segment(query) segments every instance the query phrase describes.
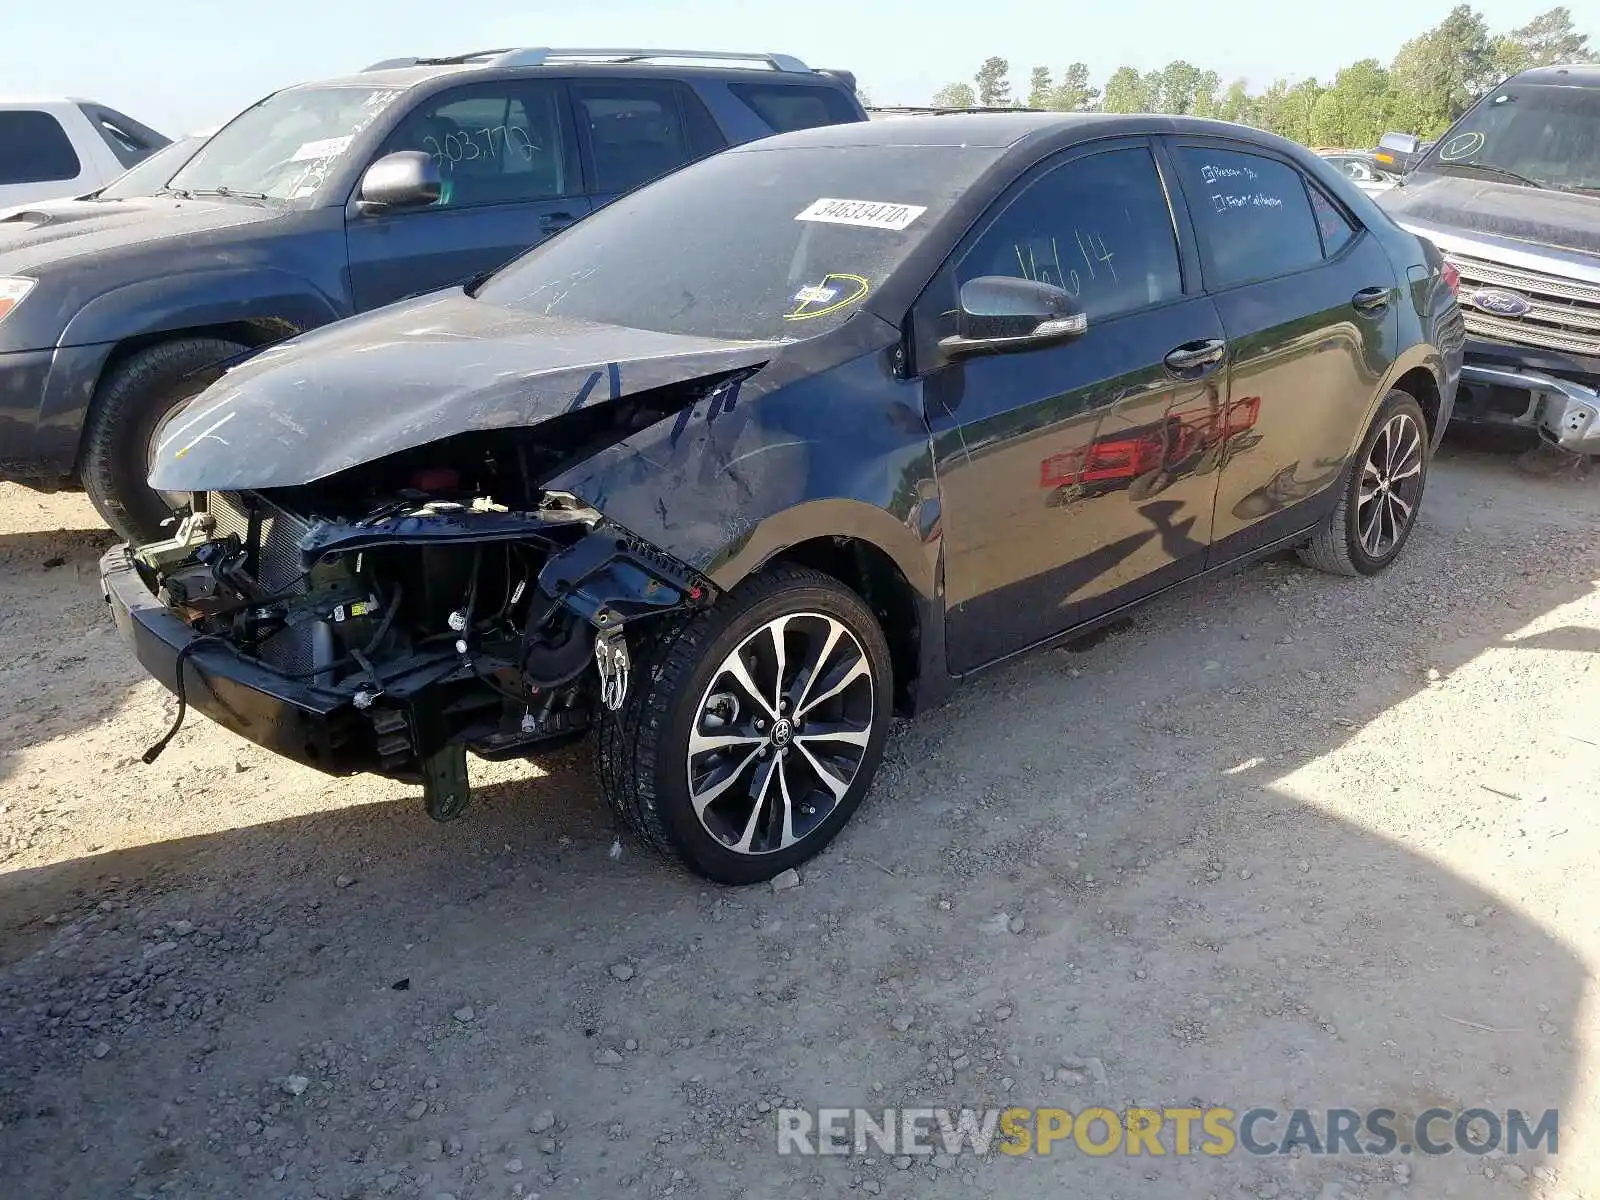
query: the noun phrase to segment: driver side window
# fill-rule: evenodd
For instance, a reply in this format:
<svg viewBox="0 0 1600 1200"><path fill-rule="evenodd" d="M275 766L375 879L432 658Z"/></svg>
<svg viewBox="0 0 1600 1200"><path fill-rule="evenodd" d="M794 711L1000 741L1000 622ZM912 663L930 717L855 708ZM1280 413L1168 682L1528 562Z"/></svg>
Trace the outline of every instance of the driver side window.
<svg viewBox="0 0 1600 1200"><path fill-rule="evenodd" d="M514 81L445 92L422 103L406 117L386 141L381 154L410 150L428 153L438 165L444 187L435 208L455 209L560 198L582 190L563 127L559 84Z"/></svg>
<svg viewBox="0 0 1600 1200"><path fill-rule="evenodd" d="M978 276L1016 276L1060 286L1080 303L1092 323L1178 297L1182 291L1178 248L1171 214L1154 161L1146 148L1108 151L1068 162L1037 178L1013 198L962 259L956 271L956 287Z"/></svg>
<svg viewBox="0 0 1600 1200"><path fill-rule="evenodd" d="M1138 147L1106 151L1066 162L1037 177L1009 199L952 269L943 270L919 304L915 353L919 364L937 361L937 341L956 332L960 286L972 278L997 275L1027 278L1064 288L1084 308L1092 330L1097 322L1174 299L1182 295L1180 259L1171 209L1151 151Z"/></svg>

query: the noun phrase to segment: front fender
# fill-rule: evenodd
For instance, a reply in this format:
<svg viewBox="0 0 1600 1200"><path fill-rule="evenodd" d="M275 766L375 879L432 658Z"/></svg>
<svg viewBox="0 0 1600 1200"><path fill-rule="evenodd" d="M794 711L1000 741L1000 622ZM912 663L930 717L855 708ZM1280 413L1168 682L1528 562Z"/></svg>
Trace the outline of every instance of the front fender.
<svg viewBox="0 0 1600 1200"><path fill-rule="evenodd" d="M117 342L131 337L260 319L277 319L303 331L325 325L347 314L307 279L280 269L251 266L247 268L189 272L132 283L107 292L86 303L67 323L57 344L65 347Z"/></svg>
<svg viewBox="0 0 1600 1200"><path fill-rule="evenodd" d="M869 353L814 375L799 371L791 381L762 377L721 387L692 406L608 448L546 483L549 490L573 493L612 520L728 589L787 547L820 536L857 538L882 550L923 598L935 596L938 557L937 510L929 439L916 386L897 382L887 373L881 353Z"/></svg>

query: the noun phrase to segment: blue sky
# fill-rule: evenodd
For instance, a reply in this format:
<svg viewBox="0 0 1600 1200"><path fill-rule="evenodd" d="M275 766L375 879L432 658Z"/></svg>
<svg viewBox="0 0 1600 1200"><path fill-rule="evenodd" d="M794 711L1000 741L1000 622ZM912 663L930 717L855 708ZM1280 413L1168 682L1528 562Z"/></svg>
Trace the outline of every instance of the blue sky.
<svg viewBox="0 0 1600 1200"><path fill-rule="evenodd" d="M1368 55L1387 61L1402 42L1444 17L1450 0L1373 7L1329 2L1287 5L1281 0L1230 0L1223 6L1184 0L980 0L855 0L808 5L707 0L672 5L631 0L271 0L258 4L210 0L0 0L0 94L78 95L101 101L174 136L222 121L271 90L287 84L352 71L382 57L448 53L499 45L620 45L784 51L813 65L854 69L876 103L923 103L946 81L969 78L982 58L995 53L1011 59L1014 86L1024 92L1029 67L1087 61L1099 81L1124 62L1148 71L1178 57L1258 85L1278 76L1328 76L1341 65ZM1493 31L1511 28L1552 6L1552 0L1477 0ZM1589 5L1568 1L1581 20ZM1600 21L1583 30L1600 38Z"/></svg>

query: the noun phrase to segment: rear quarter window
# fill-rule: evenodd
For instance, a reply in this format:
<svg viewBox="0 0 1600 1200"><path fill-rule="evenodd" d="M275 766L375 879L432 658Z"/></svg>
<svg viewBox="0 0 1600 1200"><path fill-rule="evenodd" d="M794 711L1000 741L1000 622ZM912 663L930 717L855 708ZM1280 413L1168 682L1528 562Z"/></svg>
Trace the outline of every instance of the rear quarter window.
<svg viewBox="0 0 1600 1200"><path fill-rule="evenodd" d="M729 85L733 94L758 115L775 133L859 121L859 115L845 94L837 88L821 86L735 83Z"/></svg>
<svg viewBox="0 0 1600 1200"><path fill-rule="evenodd" d="M76 179L81 173L81 164L69 137L54 116L43 111L23 109L0 111L0 185L58 182Z"/></svg>

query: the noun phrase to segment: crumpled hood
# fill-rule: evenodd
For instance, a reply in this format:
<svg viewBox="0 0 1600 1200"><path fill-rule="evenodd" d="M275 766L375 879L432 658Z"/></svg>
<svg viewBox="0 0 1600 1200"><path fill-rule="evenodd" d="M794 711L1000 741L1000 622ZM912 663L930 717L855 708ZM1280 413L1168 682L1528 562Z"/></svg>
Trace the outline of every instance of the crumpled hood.
<svg viewBox="0 0 1600 1200"><path fill-rule="evenodd" d="M240 202L180 199L172 196L108 201L72 200L23 205L0 213L0 276L35 272L56 262L87 256L103 256L124 252L148 253L151 243L192 237L213 231L250 226L280 218L285 210Z"/></svg>
<svg viewBox="0 0 1600 1200"><path fill-rule="evenodd" d="M1397 222L1419 221L1467 233L1481 233L1600 256L1600 198L1550 189L1539 189L1462 176L1412 175L1403 186L1381 194L1377 202Z"/></svg>
<svg viewBox="0 0 1600 1200"><path fill-rule="evenodd" d="M434 294L330 326L267 350L233 369L170 420L157 447L149 483L166 492L259 489L303 485L394 453L474 430L531 426L587 405L766 362L782 343L721 341L532 315L479 302L458 291Z"/></svg>

